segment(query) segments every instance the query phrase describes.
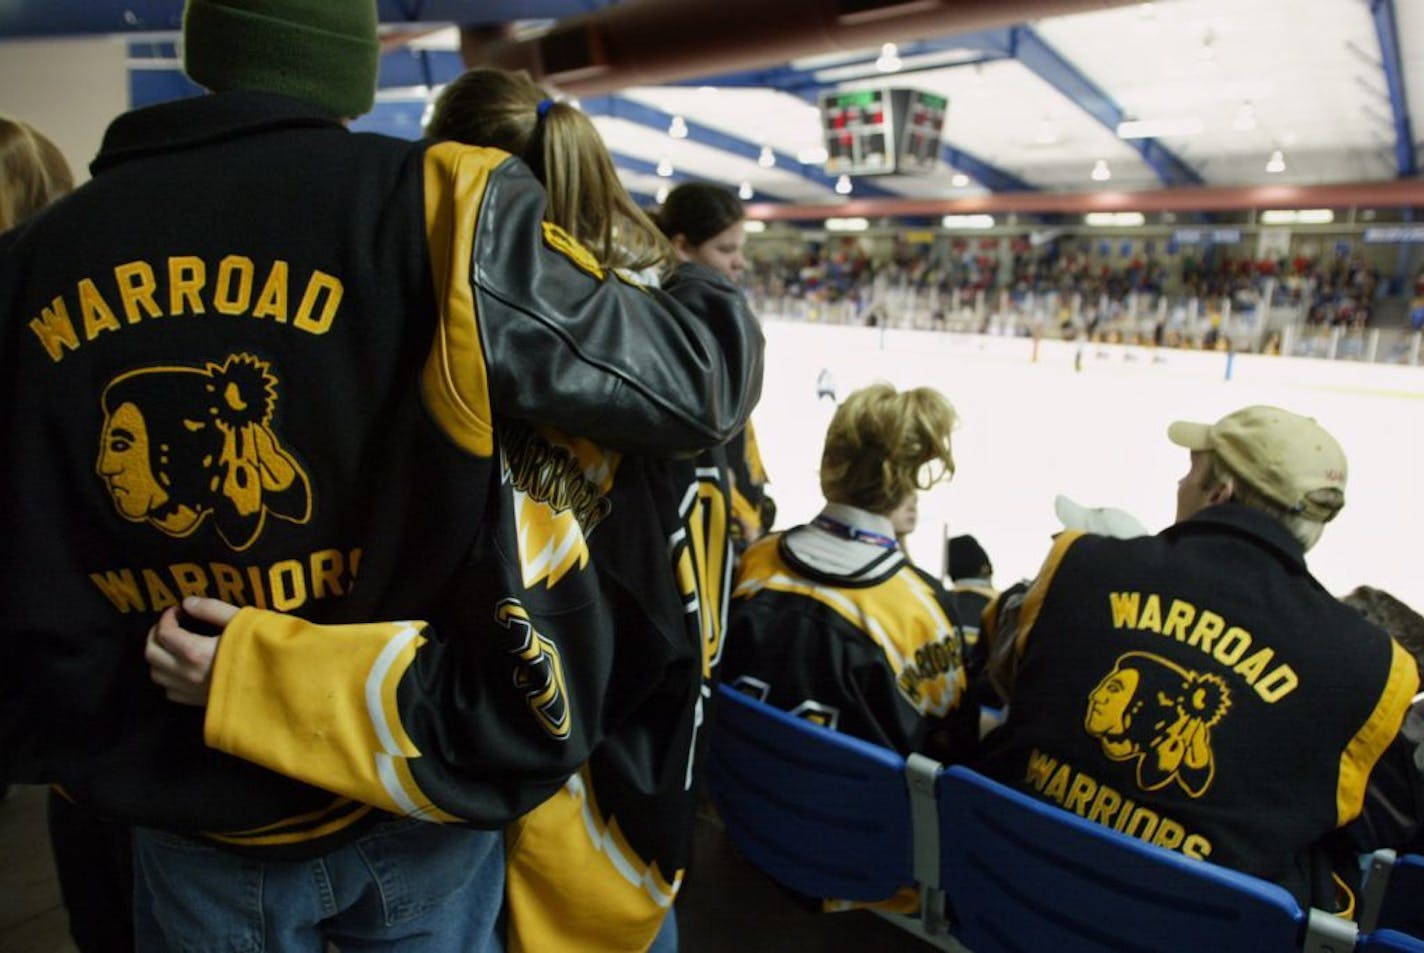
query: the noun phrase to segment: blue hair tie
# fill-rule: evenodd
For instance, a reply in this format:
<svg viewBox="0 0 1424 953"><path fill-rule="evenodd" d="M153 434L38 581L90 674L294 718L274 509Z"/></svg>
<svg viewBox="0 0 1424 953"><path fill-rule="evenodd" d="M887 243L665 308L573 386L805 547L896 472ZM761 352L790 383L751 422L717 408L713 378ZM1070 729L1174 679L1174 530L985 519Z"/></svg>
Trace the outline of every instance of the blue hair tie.
<svg viewBox="0 0 1424 953"><path fill-rule="evenodd" d="M537 118L542 121L545 117L550 108L554 105L556 101L551 99L542 99L536 108Z"/></svg>

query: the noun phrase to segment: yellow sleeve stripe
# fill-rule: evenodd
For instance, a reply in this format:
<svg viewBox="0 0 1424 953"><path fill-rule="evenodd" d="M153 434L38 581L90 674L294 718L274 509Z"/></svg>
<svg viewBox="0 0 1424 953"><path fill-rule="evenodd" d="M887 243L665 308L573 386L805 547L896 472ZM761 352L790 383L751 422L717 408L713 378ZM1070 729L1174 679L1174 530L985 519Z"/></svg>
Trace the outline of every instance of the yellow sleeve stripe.
<svg viewBox="0 0 1424 953"><path fill-rule="evenodd" d="M468 147L455 143L438 143L425 152L424 189L427 242L437 303L440 311L436 337L422 373L422 393L427 407L441 429L461 448L475 456L488 457L493 453L492 421L487 372L470 274L477 221L490 173L509 156L498 150Z"/></svg>
<svg viewBox="0 0 1424 953"><path fill-rule="evenodd" d="M1055 539L1050 551L1033 583L1025 595L1018 618L1017 637L1014 648L1015 654L1021 657L1025 648L1028 636L1041 610L1053 577L1069 547L1085 534L1081 531L1072 530L1060 533Z"/></svg>
<svg viewBox="0 0 1424 953"><path fill-rule="evenodd" d="M1389 674L1376 706L1362 727L1350 741L1341 756L1337 794L1337 826L1342 826L1360 815L1362 809L1368 777L1380 757L1399 731L1419 684L1418 668L1412 657L1397 641L1391 640L1391 657Z"/></svg>
<svg viewBox="0 0 1424 953"><path fill-rule="evenodd" d="M245 607L226 627L215 663L204 735L209 746L326 790L394 813L430 819L457 820L433 807L411 775L410 760L421 755L400 721L396 691L424 641L416 623L380 623L321 627L292 616Z"/></svg>

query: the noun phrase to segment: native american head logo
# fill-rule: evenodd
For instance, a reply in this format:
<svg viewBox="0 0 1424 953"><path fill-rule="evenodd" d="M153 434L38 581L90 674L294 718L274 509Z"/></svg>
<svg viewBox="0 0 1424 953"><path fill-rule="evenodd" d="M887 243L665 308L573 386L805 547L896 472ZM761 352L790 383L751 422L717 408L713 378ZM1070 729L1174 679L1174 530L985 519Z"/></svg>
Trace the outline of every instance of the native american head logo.
<svg viewBox="0 0 1424 953"><path fill-rule="evenodd" d="M1130 652L1118 657L1114 667L1090 693L1084 724L1087 733L1099 739L1106 756L1119 761L1137 759L1137 781L1142 790L1157 790L1175 781L1190 797L1199 797L1209 788L1214 776L1214 758L1211 745L1211 732L1230 708L1230 693L1224 682L1215 675L1192 672L1158 656L1141 652Z"/></svg>
<svg viewBox="0 0 1424 953"><path fill-rule="evenodd" d="M150 367L125 373L109 382L100 399L104 415L96 472L105 484L121 517L134 522L147 522L169 536L188 537L210 518L218 534L233 550L242 551L256 542L269 515L301 525L312 515L309 479L295 459L283 448L271 425L279 390L269 364L247 354L235 354L219 365Z"/></svg>

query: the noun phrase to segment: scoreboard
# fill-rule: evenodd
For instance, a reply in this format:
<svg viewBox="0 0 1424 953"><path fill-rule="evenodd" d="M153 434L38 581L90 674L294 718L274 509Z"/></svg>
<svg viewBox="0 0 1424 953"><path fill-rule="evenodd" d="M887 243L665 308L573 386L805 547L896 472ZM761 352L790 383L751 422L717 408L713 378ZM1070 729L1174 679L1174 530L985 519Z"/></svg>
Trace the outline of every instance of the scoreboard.
<svg viewBox="0 0 1424 953"><path fill-rule="evenodd" d="M824 167L828 175L924 174L934 170L939 157L943 124L948 104L948 98L918 90L878 88L828 92L821 95L821 112L827 159Z"/></svg>

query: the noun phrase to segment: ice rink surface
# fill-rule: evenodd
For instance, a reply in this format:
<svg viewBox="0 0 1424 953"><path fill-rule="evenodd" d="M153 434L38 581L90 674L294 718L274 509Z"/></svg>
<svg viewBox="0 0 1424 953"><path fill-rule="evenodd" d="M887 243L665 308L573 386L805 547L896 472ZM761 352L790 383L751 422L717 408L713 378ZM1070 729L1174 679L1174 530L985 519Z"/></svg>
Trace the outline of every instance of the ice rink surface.
<svg viewBox="0 0 1424 953"><path fill-rule="evenodd" d="M835 405L816 391L819 372L829 369L838 398L865 384L884 379L897 387L936 386L954 403L961 420L952 442L958 471L953 481L921 495L919 525L908 546L912 559L931 572L941 572L943 535L974 534L995 565L995 583L1001 588L1036 572L1060 523L1054 514L1053 499L1060 492L1087 506L1115 505L1135 515L1155 533L1174 519L1177 481L1188 469L1189 453L1166 440L1166 426L1176 419L1211 421L1248 404L1271 404L1318 419L1341 442L1350 462L1346 506L1306 558L1312 571L1329 592L1340 596L1359 584L1373 584L1424 612L1424 573L1419 555L1424 527L1424 368L1245 355L1225 354L1086 344L1044 341L1035 349L1031 340L766 320L767 366L763 398L753 417L781 529L810 519L822 504L817 474L821 445Z"/></svg>

